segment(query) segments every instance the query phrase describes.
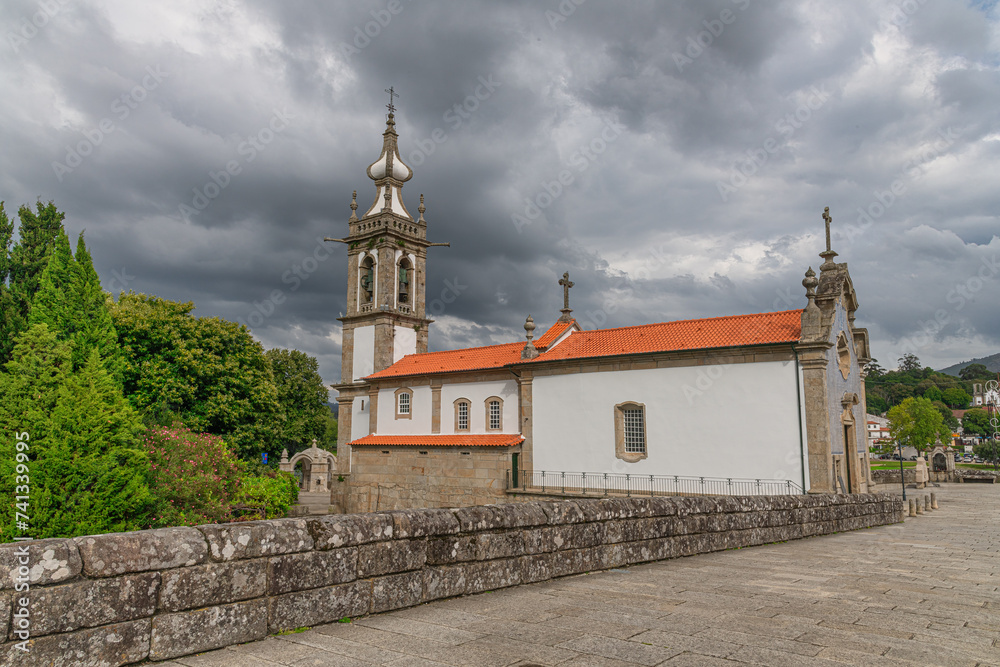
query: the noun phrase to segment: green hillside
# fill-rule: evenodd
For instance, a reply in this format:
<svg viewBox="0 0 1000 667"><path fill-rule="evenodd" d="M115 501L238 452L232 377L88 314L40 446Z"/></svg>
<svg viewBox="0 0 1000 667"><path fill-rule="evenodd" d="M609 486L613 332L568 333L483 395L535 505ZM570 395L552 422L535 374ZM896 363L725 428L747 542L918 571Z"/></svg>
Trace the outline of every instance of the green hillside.
<svg viewBox="0 0 1000 667"><path fill-rule="evenodd" d="M938 372L957 377L960 371L967 366L974 363L978 363L983 365L992 372L1000 372L1000 353L998 353L987 357L974 359L956 364L940 370Z"/></svg>

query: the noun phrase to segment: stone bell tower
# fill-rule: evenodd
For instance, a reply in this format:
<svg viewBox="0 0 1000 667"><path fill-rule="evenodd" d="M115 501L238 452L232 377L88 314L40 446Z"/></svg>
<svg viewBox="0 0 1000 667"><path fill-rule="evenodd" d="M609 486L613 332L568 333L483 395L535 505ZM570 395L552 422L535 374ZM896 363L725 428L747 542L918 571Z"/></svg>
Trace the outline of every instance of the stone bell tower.
<svg viewBox="0 0 1000 667"><path fill-rule="evenodd" d="M364 434L374 432L374 426L358 423L361 412L368 413L369 409L363 398L359 403L355 398L368 395L364 377L388 367L406 355L427 352L429 319L425 317L425 288L427 248L449 244L428 242L423 194L417 209L419 215L415 220L404 203L401 191L404 183L412 178L413 172L403 161L399 154L392 99L396 94L389 88L390 100L381 154L366 170L376 189L374 199L362 216L358 216L357 190L353 194L347 237L327 240L345 243L348 248L347 312L339 319L343 324L341 382L334 387L340 392L340 440L345 444L364 429ZM344 411L353 402L358 402L353 408L353 429Z"/></svg>

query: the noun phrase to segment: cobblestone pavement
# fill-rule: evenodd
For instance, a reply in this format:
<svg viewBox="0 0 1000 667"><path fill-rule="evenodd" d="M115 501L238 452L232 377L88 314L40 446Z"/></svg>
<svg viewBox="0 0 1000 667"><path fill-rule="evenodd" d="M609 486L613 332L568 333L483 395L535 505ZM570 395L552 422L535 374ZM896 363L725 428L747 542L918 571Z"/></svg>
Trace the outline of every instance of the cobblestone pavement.
<svg viewBox="0 0 1000 667"><path fill-rule="evenodd" d="M585 575L439 602L227 648L158 665L199 667L332 666L390 665L394 667L546 665L597 667L761 664L766 665L1000 665L1000 536L1000 485L966 484L937 487L940 509L897 525L686 558Z"/></svg>

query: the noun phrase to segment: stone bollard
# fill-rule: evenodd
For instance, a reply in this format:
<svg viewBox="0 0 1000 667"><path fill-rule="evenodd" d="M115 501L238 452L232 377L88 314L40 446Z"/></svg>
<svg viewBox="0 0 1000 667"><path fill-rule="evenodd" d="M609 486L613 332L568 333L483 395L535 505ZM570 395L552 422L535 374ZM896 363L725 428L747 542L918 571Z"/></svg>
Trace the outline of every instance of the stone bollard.
<svg viewBox="0 0 1000 667"><path fill-rule="evenodd" d="M923 503L921 498L914 499L916 507L916 512L918 516L924 514Z"/></svg>
<svg viewBox="0 0 1000 667"><path fill-rule="evenodd" d="M917 515L915 499L911 497L908 500L909 509L908 507L908 513L910 517L914 517Z"/></svg>
<svg viewBox="0 0 1000 667"><path fill-rule="evenodd" d="M924 508L925 512L930 512L932 508L931 503L930 496L926 494L923 498L924 504Z"/></svg>
<svg viewBox="0 0 1000 667"><path fill-rule="evenodd" d="M936 497L936 493L931 493L930 496L932 509L938 509L938 505Z"/></svg>

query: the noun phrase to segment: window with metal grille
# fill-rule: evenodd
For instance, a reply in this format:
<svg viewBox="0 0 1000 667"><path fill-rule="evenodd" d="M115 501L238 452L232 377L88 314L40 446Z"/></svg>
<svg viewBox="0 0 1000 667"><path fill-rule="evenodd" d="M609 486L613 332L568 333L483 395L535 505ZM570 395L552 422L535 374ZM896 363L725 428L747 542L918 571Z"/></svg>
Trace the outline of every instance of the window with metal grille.
<svg viewBox="0 0 1000 667"><path fill-rule="evenodd" d="M411 396L407 393L400 393L398 397L398 410L399 414L404 415L410 414L410 402Z"/></svg>
<svg viewBox="0 0 1000 667"><path fill-rule="evenodd" d="M459 402L457 405L457 430L466 431L469 429L469 403L465 402Z"/></svg>
<svg viewBox="0 0 1000 667"><path fill-rule="evenodd" d="M489 428L492 430L499 430L501 427L501 402L498 400L492 400L489 404Z"/></svg>
<svg viewBox="0 0 1000 667"><path fill-rule="evenodd" d="M624 441L625 451L629 453L641 453L645 452L645 436L643 408L633 407L623 409L624 423Z"/></svg>

